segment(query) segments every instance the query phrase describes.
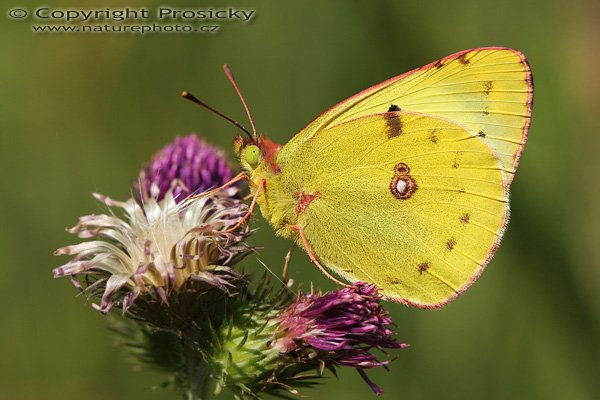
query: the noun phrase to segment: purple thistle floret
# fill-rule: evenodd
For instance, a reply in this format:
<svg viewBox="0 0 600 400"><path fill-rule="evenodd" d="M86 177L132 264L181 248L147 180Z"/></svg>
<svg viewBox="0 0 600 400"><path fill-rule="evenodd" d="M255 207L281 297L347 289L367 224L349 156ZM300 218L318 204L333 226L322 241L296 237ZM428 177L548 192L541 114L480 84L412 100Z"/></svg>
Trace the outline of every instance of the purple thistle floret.
<svg viewBox="0 0 600 400"><path fill-rule="evenodd" d="M380 349L405 348L406 344L398 343L393 337L393 333L389 327L393 322L387 313L379 303L382 297L378 292L376 285L359 282L352 286L329 292L324 295L308 294L302 296L286 309L279 318L278 337L276 344L286 353L317 360L327 365L354 367L377 394L382 393L380 389L367 378L363 369L381 366L386 367L390 360L380 361L370 351L374 348Z"/></svg>
<svg viewBox="0 0 600 400"><path fill-rule="evenodd" d="M199 193L212 188L218 187L229 181L233 176L233 171L224 153L220 150L206 143L193 133L182 138L177 136L174 142L166 146L154 155L150 163L142 169L138 180L134 185L135 197L144 201L150 197L155 196L158 201L162 200L169 190L173 188L173 196L178 203L193 193ZM159 193L153 192L153 188Z"/></svg>

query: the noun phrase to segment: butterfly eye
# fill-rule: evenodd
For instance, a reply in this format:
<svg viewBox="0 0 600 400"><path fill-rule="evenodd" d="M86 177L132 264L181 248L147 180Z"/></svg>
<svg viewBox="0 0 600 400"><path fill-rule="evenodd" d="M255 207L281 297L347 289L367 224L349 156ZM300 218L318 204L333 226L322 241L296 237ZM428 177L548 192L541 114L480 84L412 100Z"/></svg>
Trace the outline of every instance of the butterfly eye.
<svg viewBox="0 0 600 400"><path fill-rule="evenodd" d="M244 157L247 163L253 168L255 168L258 164L260 160L260 150L258 146L254 145L251 145L247 146L244 153Z"/></svg>

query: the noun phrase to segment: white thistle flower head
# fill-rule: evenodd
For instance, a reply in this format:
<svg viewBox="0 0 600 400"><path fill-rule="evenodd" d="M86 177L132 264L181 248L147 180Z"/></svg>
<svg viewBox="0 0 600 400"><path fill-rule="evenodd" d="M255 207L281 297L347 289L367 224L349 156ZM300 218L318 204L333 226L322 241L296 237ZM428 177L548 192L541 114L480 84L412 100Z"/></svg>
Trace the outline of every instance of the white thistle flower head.
<svg viewBox="0 0 600 400"><path fill-rule="evenodd" d="M154 195L141 205L132 198L123 203L99 194L93 194L97 199L110 208L110 214L81 216L77 225L67 231L85 239L93 238L93 240L55 250L55 255L73 255L73 260L53 270L55 277L71 276L74 284L91 297L103 290L101 304L93 306L106 314L115 304L121 304L125 313L140 295L158 296L162 302L167 303L170 292L178 293L189 280L203 282L227 292L233 286L232 281L241 276L229 267L248 253L253 249L244 241L251 231L245 223L232 232L225 232L233 227L246 212L247 206L227 193L219 192L211 196L189 198L177 204L170 190L160 202ZM116 208L120 209L121 217L112 212Z"/></svg>

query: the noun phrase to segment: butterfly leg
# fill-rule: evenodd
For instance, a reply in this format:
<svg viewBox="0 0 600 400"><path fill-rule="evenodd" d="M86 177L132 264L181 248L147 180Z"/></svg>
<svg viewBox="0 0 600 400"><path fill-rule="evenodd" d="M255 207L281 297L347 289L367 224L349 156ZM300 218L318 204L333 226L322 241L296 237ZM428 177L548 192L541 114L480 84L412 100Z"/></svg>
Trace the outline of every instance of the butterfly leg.
<svg viewBox="0 0 600 400"><path fill-rule="evenodd" d="M244 223L249 216L252 215L253 209L255 207L257 199L259 195L261 190L264 188L266 181L265 179L262 179L258 185L253 197L252 201L245 215L242 217L240 219L234 226L222 232L227 233L229 233L235 230L243 223Z"/></svg>
<svg viewBox="0 0 600 400"><path fill-rule="evenodd" d="M349 285L340 281L331 275L318 261L312 252L309 246L304 233L303 228L297 225L289 226L289 228L293 230L298 231L304 248L308 255L310 259L327 277L335 282L340 285L346 287L350 287L353 285Z"/></svg>
<svg viewBox="0 0 600 400"><path fill-rule="evenodd" d="M289 264L294 251L296 247L296 243L294 242L293 242L291 247L287 254L286 253L284 265L282 273L282 280L285 281L287 280L287 273Z"/></svg>

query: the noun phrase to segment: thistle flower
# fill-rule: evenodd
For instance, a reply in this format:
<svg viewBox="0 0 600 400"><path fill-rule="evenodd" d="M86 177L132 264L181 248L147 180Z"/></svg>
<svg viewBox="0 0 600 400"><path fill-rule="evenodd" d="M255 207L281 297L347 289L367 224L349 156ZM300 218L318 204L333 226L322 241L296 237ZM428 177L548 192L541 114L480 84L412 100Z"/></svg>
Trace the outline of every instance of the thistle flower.
<svg viewBox="0 0 600 400"><path fill-rule="evenodd" d="M108 207L119 208L125 218L113 214L91 215L80 217L78 225L68 230L82 238L94 238L94 240L58 249L54 254L75 256L71 261L53 271L55 277L71 276L77 287L88 292L89 298L99 291L103 291L101 304L95 308L106 314L115 304L120 303L125 312L140 295L147 294L158 297L167 304L169 292L181 290L188 280L202 281L226 291L240 275L229 267L252 249L244 242L250 231L245 224L233 232L225 232L237 223L244 214L247 207L241 202L222 193L177 203L169 190L161 202L151 196L142 206L132 199L125 202L115 201L98 193L93 195ZM87 288L83 288L79 281L83 281Z"/></svg>
<svg viewBox="0 0 600 400"><path fill-rule="evenodd" d="M233 171L227 159L221 150L209 145L193 133L185 137L176 137L173 143L167 145L154 155L150 163L141 170L138 180L134 184L134 196L144 203L149 197L154 197L159 201L163 199L168 191L172 190L173 197L178 204L192 193L200 193L212 188L221 186L233 177Z"/></svg>
<svg viewBox="0 0 600 400"><path fill-rule="evenodd" d="M408 345L399 343L393 338L391 328L392 320L379 303L382 297L375 285L358 282L352 286L336 290L323 295L307 294L300 297L277 317L278 326L273 346L281 352L294 357L301 362L319 362L321 370L326 366L347 366L354 367L376 393L380 394L381 390L367 378L363 369L381 366L386 367L390 360L380 361L370 351L375 348L380 349L404 348Z"/></svg>
<svg viewBox="0 0 600 400"><path fill-rule="evenodd" d="M192 199L187 196L221 184L231 179L232 171L222 152L200 140L194 133L182 138L177 138L158 153L147 167L140 172L140 179L134 185L134 194L138 201L131 199L125 202L115 201L98 193L93 195L106 206L120 209L122 218L111 211L111 215L93 215L81 217L78 224L68 231L82 238L95 238L95 240L58 249L54 255L74 255L74 260L54 270L55 277L70 275L78 288L87 291L89 297L103 290L101 303L98 307L105 314L118 302L126 312L140 295L147 294L166 303L170 292L179 292L189 280L206 283L227 292L233 281L241 276L229 267L249 252L250 248L245 242L250 230L244 225L232 232L225 232L237 223L247 208L241 201L232 197L238 192L237 187L209 196ZM82 287L79 281L83 281L86 287Z"/></svg>

